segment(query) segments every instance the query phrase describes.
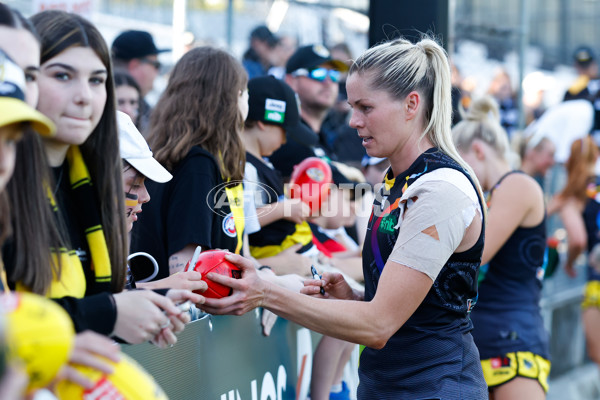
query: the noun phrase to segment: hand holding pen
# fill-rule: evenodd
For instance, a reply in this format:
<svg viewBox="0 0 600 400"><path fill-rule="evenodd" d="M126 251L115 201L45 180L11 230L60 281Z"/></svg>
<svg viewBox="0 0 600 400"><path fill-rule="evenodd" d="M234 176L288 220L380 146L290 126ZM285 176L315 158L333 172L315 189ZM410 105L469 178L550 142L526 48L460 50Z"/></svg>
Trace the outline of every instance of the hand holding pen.
<svg viewBox="0 0 600 400"><path fill-rule="evenodd" d="M321 280L322 279L321 275L318 274L317 271L313 265L311 265L311 273L313 277L313 279L317 280ZM320 293L321 295L325 295L325 292L323 287L320 287Z"/></svg>

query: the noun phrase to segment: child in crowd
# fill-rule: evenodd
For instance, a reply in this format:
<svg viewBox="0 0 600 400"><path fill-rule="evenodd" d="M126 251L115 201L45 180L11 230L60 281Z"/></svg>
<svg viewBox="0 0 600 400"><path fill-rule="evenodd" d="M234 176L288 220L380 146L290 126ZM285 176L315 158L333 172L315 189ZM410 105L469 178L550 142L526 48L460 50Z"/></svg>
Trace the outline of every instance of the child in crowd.
<svg viewBox="0 0 600 400"><path fill-rule="evenodd" d="M209 47L199 47L189 51L180 59L171 72L168 85L153 111L149 136L149 142L154 151L154 157L173 175L173 179L163 184L147 183L148 191L153 200L144 207L144 215L135 225L132 232L132 253L144 252L154 256L160 270L154 280L159 280L170 276L182 285L197 285L197 279L181 273L199 245L203 250L224 249L238 254L244 250L245 214L243 181L245 157L243 144L240 135L248 110L247 76L241 64L225 51ZM275 280L280 284L300 290L301 282L297 275ZM265 335L270 329L267 323L275 318L265 318L270 313L264 312L263 317ZM260 271L262 276L267 275L269 280L277 278L271 271ZM135 263L131 263L132 270L136 270Z"/></svg>
<svg viewBox="0 0 600 400"><path fill-rule="evenodd" d="M286 199L282 177L264 157L268 157L286 141L286 134L301 140L307 133L308 128L300 122L295 94L285 82L270 76L251 79L248 84L249 94L249 110L242 137L246 151L245 183L254 195L254 200L260 225L260 231L249 235L250 254L264 264L269 265L277 274L294 273L302 275L310 275L310 260L300 254L309 252L313 248L311 231L305 219L310 215L310 207L297 199Z"/></svg>
<svg viewBox="0 0 600 400"><path fill-rule="evenodd" d="M311 275L311 259L305 254L318 251L313 244L313 235L306 219L310 214L310 209L307 204L297 199L286 199L281 175L262 157L268 157L284 143L288 134L300 141L311 133L300 120L296 97L293 91L285 82L270 76L251 79L248 83L249 99L249 110L242 138L246 149L246 173L245 182L256 189L250 190L256 193L255 202L261 227L259 231L249 236L251 254L279 274L293 273L301 275ZM311 400L329 399L330 393L340 399L349 398L349 389L342 380L343 369L356 345L344 341L324 336L321 340L314 354L311 384Z"/></svg>
<svg viewBox="0 0 600 400"><path fill-rule="evenodd" d="M122 112L117 111L117 117L119 132L120 154L123 161L123 184L125 192L126 216L127 229L129 233L142 212L142 206L151 199L144 182L147 178L158 183L164 183L172 180L172 175L159 163L154 159L146 141L138 130L129 116ZM150 281L158 272L158 263L149 253L138 253L130 255L129 259L134 256L148 262L138 264L142 266L149 265L151 269L149 275L147 269L141 269L138 273L142 273L138 282L134 273L128 277L128 282L131 287L154 289L168 288L173 289L185 289L193 291L204 291L207 286L200 273L193 271L182 272L156 281Z"/></svg>
<svg viewBox="0 0 600 400"><path fill-rule="evenodd" d="M180 272L191 258L197 246L207 249L225 249L239 254L242 250L244 230L244 212L243 203L244 149L240 134L247 109L247 76L241 64L227 52L209 47L200 47L191 50L180 59L172 70L168 85L153 111L149 139L156 160L166 167L173 176L172 180L164 184L147 183L148 191L153 200L144 207L144 216L136 224L132 232L132 252L148 252L157 260L159 267L158 280Z"/></svg>

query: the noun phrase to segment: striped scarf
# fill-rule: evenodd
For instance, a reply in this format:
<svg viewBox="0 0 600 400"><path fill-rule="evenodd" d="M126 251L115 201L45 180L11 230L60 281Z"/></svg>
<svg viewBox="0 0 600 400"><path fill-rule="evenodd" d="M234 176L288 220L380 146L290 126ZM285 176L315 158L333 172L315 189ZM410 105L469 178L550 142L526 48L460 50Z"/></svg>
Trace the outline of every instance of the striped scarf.
<svg viewBox="0 0 600 400"><path fill-rule="evenodd" d="M67 153L71 194L73 200L79 210L77 215L84 230L89 249L90 265L95 277L94 288L93 292L110 292L111 286L111 266L108 249L102 227L98 201L94 192L91 179L80 150L78 146L71 146ZM48 293L48 297L56 298L66 296L71 296L80 298L84 296L86 291L86 281L82 265L76 253L72 250L62 248L54 252L55 257L61 256L61 276L60 281L55 277ZM49 198L54 212L58 215L58 208L53 195L49 191Z"/></svg>

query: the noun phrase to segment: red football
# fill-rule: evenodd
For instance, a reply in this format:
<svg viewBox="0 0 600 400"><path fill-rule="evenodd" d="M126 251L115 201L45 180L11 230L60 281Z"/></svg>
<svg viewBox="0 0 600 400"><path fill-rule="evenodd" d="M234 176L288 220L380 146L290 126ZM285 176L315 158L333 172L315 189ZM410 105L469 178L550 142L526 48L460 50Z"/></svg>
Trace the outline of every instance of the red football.
<svg viewBox="0 0 600 400"><path fill-rule="evenodd" d="M204 292L197 291L197 293L208 298L220 298L228 296L233 292L231 288L217 283L205 277L210 272L216 273L237 279L241 278L241 269L236 266L225 259L227 252L220 250L208 250L201 253L200 254L194 268L194 270L202 274L202 279L208 284L208 289ZM188 270L190 259L184 270Z"/></svg>
<svg viewBox="0 0 600 400"><path fill-rule="evenodd" d="M312 212L319 210L329 195L330 191L329 183L332 184L332 173L331 168L327 162L317 157L310 157L295 166L290 180L290 198L299 198L310 207Z"/></svg>

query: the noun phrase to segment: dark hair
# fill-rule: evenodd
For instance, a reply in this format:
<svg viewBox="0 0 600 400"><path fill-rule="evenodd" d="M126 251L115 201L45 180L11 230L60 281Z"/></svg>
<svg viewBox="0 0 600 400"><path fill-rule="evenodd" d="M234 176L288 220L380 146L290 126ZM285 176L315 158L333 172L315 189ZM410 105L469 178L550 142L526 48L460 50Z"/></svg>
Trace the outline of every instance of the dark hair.
<svg viewBox="0 0 600 400"><path fill-rule="evenodd" d="M253 129L257 126L259 121L254 120L250 119L246 119L244 123L244 129Z"/></svg>
<svg viewBox="0 0 600 400"><path fill-rule="evenodd" d="M74 47L84 47L93 50L107 69L106 91L107 99L101 119L89 137L80 147L83 156L93 182L97 197L100 201L101 220L110 258L112 273L111 288L116 293L124 288L126 271L127 235L124 217L125 213L123 204L122 169L119 147L116 117L116 108L111 60L108 47L98 29L83 17L61 11L51 10L36 14L31 19L41 38L41 63L44 63L68 49Z"/></svg>
<svg viewBox="0 0 600 400"><path fill-rule="evenodd" d="M277 36L265 25L259 25L252 30L250 34L250 40L258 40L266 43L270 48L274 48L277 44L279 40Z"/></svg>
<svg viewBox="0 0 600 400"><path fill-rule="evenodd" d="M60 231L54 221L54 216L52 210L49 206L47 189L52 182L45 153L41 139L37 133L27 128L22 140L17 144L16 159L14 173L7 187L7 193L10 200L10 206L13 229L12 241L13 255L11 266L7 271L9 280L13 282L19 282L35 293L44 295L50 286L54 274L60 278L60 257L55 264L50 252L50 248L59 248L64 241L61 237ZM49 264L53 268L46 268Z"/></svg>
<svg viewBox="0 0 600 400"><path fill-rule="evenodd" d="M129 86L135 88L137 92L141 95L141 91L139 86L135 80L128 72L121 69L115 69L114 74L114 84L115 88L122 86Z"/></svg>
<svg viewBox="0 0 600 400"><path fill-rule="evenodd" d="M10 212L9 201L5 191L0 194L0 243L3 243L7 236L11 235Z"/></svg>
<svg viewBox="0 0 600 400"><path fill-rule="evenodd" d="M242 180L244 175L245 151L240 135L244 121L238 107L239 92L245 89L247 84L247 75L241 64L232 56L225 51L209 47L198 47L185 54L173 68L167 87L152 112L149 137L150 146L155 150L155 158L170 170L187 155L193 146L200 146L212 154L218 161L222 176L234 180Z"/></svg>
<svg viewBox="0 0 600 400"><path fill-rule="evenodd" d="M136 91L138 95L138 100L140 104L143 99L140 88L138 84L135 80L127 71L120 68L114 69L114 77L113 75L115 89L124 86L133 87ZM138 112L137 119L133 121L135 125L139 127L140 118L141 112Z"/></svg>
<svg viewBox="0 0 600 400"><path fill-rule="evenodd" d="M18 11L10 7L5 4L0 2L0 26L6 26L11 28L20 29L24 29L30 32L35 38L39 40L39 37L36 30L31 22L27 19Z"/></svg>

